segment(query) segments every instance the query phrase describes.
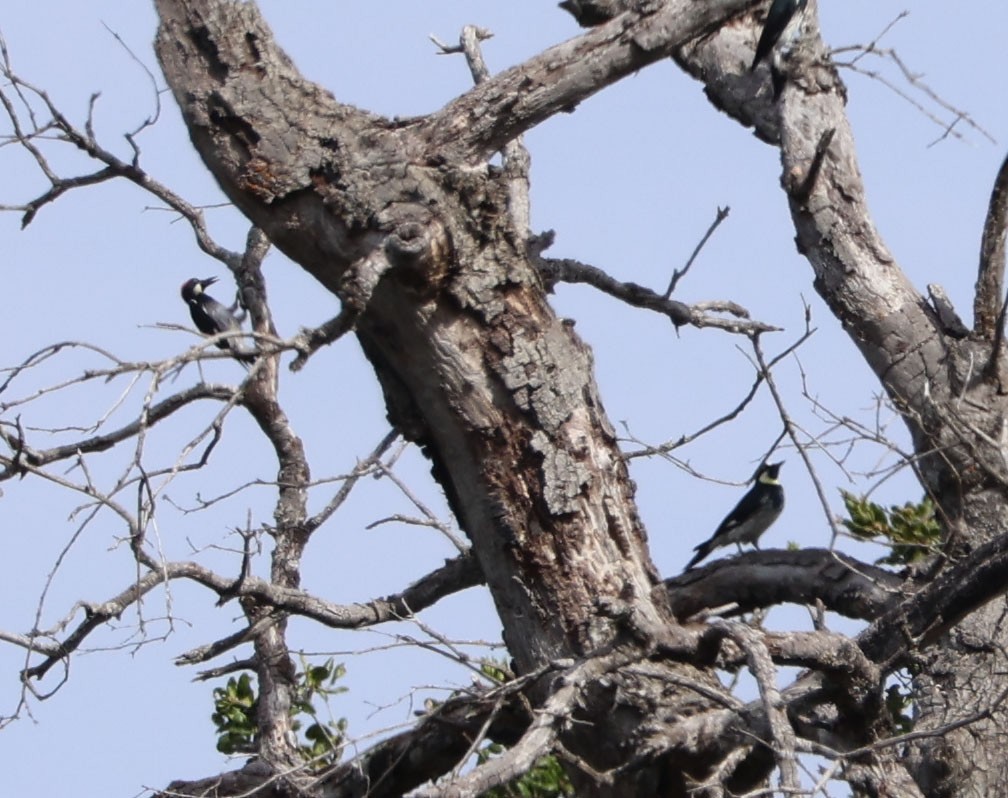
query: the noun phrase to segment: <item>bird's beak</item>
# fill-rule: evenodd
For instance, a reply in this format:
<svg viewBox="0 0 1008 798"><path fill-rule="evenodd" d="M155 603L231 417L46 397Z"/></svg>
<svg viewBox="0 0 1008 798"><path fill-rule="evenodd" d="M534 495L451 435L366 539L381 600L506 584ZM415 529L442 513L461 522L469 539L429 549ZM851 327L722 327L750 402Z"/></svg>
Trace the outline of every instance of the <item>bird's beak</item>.
<svg viewBox="0 0 1008 798"><path fill-rule="evenodd" d="M205 288L217 282L219 278L213 276L200 280L202 287Z"/></svg>

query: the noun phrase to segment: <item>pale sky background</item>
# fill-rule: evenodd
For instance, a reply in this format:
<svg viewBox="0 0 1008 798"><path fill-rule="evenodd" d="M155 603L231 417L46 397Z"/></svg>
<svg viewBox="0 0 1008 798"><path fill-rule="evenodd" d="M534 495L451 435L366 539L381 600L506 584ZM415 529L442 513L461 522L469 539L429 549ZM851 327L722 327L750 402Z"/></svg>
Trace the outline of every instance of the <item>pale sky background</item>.
<svg viewBox="0 0 1008 798"><path fill-rule="evenodd" d="M810 391L836 413L873 423L878 384L812 289L810 266L796 254L775 151L711 107L696 84L666 61L631 77L531 133L533 228L557 230L553 255L577 258L661 291L724 204L732 211L676 293L685 302L728 298L787 331L764 339L769 356L788 346L803 331L803 296L811 302L817 334L799 353ZM1008 34L1008 5L967 0L954 7L931 0L821 0L824 35L833 47L866 43L910 4L913 11L883 40L946 101L966 111L997 140L996 145L960 123L964 139L939 140L942 130L878 82L844 72L870 205L888 246L917 286L939 281L969 324L980 234L990 189L1008 139L1008 111L999 64ZM175 667L176 655L235 631L236 607L214 608L214 595L178 583L143 605L147 644L137 649L137 610L127 611L117 628L96 634L71 662L67 683L45 703L33 700L0 733L5 795L130 797L175 778L204 777L235 766L215 751L210 684L191 682L196 669ZM225 269L197 251L189 228L137 189L123 182L73 192L43 210L24 232L17 213L0 214L4 300L1 365L12 366L50 342L84 339L132 360L183 352L196 338L151 327L158 322L190 324L177 288L188 276L222 276L218 299L231 299ZM272 0L261 4L281 43L303 71L343 100L389 116L434 111L471 84L463 58L438 56L427 35L454 42L466 22L488 27L497 35L483 46L491 70L502 69L580 32L554 2L320 2ZM602 395L611 419L651 444L676 439L733 408L752 384L747 341L715 330L673 329L663 317L627 308L587 287L560 287L554 303L594 349ZM94 122L102 143L125 158L129 151L121 136L154 111L151 81L104 27L116 32L163 85L151 47L156 22L150 3L39 0L0 9L0 27L20 77L44 88L71 120L83 125L90 94L100 90ZM706 476L735 485L699 480L664 459L633 460L632 470L655 561L663 575L676 574L742 493L745 481L781 426L765 390L739 420L675 454ZM397 591L453 554L452 546L433 530L401 525L364 526L393 513L417 514L392 486L368 480L312 541L304 565L304 586L333 602L364 601ZM387 432L379 389L353 338L315 355L305 372L283 375L282 395L318 478L347 473ZM346 662L350 692L332 705L359 738L409 721L423 696L445 697L444 690L422 690L410 701L410 687L466 684L468 673L437 654L398 650L350 655L394 642L386 633L422 634L414 626L338 634L295 621L291 642ZM81 499L28 479L2 485L4 576L0 584L0 630L25 633L35 625L41 591L84 516L67 519ZM126 588L135 574L120 522L104 513L73 542L54 577L37 625L48 629L79 600L101 601ZM184 515L162 499L157 531L167 557L188 557L192 547L236 547L231 528L271 519L273 492L260 487L203 513ZM253 478L273 479L275 463L246 419L234 413L209 469L175 481L165 492L182 507ZM195 204L212 204L221 198L190 146L170 95L162 94L161 121L140 137L143 168ZM339 303L275 252L265 266L276 323L284 336L334 316ZM797 455L785 449L786 513L763 539L764 547L829 544L829 528ZM20 412L25 427L85 425L112 407L126 382L58 393L34 405L0 408L7 424ZM500 640L485 591L475 589L423 614L424 622L453 638ZM210 404L191 409L151 435L145 463L164 463L217 412ZM24 202L42 191L39 175L17 149L1 147L0 203ZM0 394L3 404L101 361L69 352ZM829 425L813 416L793 359L776 371L792 413L814 435ZM0 644L0 717L16 711L24 651ZM426 464L412 448L396 470L423 499L447 515ZM241 249L248 225L235 211L209 210L210 231L224 247ZM835 488L868 489L816 455L835 512L841 507ZM919 487L905 477L887 482L876 495L885 503L919 499ZM131 451L95 459L94 478L107 486ZM238 560L231 552L203 551L199 561L236 575ZM218 361L205 367L209 380L236 381L243 375L236 363ZM65 174L93 171L82 159L62 150L51 162ZM122 423L142 399L145 383L131 391L109 423ZM875 467L882 453L864 446L850 462L853 472ZM320 509L335 488L323 485L313 493L312 509ZM912 91L889 66L871 60L903 89ZM919 94L912 95L947 122L953 118ZM197 379L192 368L165 391ZM38 432L35 447L52 443Z"/></svg>

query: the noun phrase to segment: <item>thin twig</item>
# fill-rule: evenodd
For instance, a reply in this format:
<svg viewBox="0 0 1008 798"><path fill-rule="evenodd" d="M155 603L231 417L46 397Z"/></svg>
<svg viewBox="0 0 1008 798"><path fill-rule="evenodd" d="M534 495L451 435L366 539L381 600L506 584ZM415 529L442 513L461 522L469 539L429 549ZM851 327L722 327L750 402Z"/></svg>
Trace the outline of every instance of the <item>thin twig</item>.
<svg viewBox="0 0 1008 798"><path fill-rule="evenodd" d="M683 268L679 270L674 271L669 284L663 295L663 299L667 299L671 296L678 284L679 280L686 276L690 268L701 251L718 227L728 216L730 212L730 206L725 206L724 208L718 207L715 219L693 251Z"/></svg>

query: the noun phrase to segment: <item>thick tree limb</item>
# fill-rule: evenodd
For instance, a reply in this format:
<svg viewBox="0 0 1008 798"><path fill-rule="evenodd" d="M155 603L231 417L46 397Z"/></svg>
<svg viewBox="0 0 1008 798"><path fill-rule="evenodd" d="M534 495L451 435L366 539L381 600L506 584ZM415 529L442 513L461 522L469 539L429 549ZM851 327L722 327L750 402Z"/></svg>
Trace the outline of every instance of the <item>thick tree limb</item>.
<svg viewBox="0 0 1008 798"><path fill-rule="evenodd" d="M632 638L639 661L597 684L580 710L586 722L555 729L560 743L601 773L620 767L619 795L633 794L635 777L651 783L662 773L664 794L685 795L689 774L709 769L709 762L751 747L753 763L737 791L754 788L772 765L753 741L772 739L762 704L740 707L705 670L647 656L664 628L675 630L647 554L627 475L593 383L589 352L547 307L519 232L507 214L507 182L484 162L517 134L635 69L673 52L705 81L715 103L782 146L785 184L801 248L813 265L817 287L908 419L927 485L951 518L969 517L973 474L995 474L1000 451L983 440L990 469L975 469L975 451L964 444L971 429L993 429L986 416L965 418L948 436L944 416L995 405L963 364L973 355L949 339L892 259L871 223L844 109L845 90L815 33L815 2L808 7L808 34L794 53L781 99L773 104L763 77L744 70L754 35L753 24L717 26L751 3L650 2L483 84L425 119L393 123L347 107L298 75L251 4L205 0L159 0L158 53L197 149L229 197L282 249L343 299L348 293L344 277L352 263L384 263L359 303L358 337L382 384L391 420L408 438L422 444L481 565L519 671L531 672L557 657L583 658ZM828 684L810 677L782 696L798 712L832 702L844 723L865 719L873 730L882 713L877 685ZM884 652L886 666L900 661L900 652ZM952 611L990 595L976 593ZM1004 526L987 517L987 531Z"/></svg>
<svg viewBox="0 0 1008 798"><path fill-rule="evenodd" d="M867 205L853 138L845 113L846 91L818 34L815 2L810 2L804 18L802 37L788 58L788 78L779 101L770 104L767 94L739 79L738 51L752 34L726 26L714 35L678 53L678 61L704 84L713 103L782 149L782 183L789 200L799 251L810 260L817 290L844 327L906 421L913 440L918 473L928 494L937 502L949 536L945 554L957 559L1002 533L1006 516L1004 443L1000 431L1008 411L1002 382L983 372L998 345L990 338L948 336L937 314L931 310L894 261L874 225ZM962 618L960 628L933 648L915 673L923 713L918 721L923 728L944 729L950 720L989 707L1007 684L1002 653L1008 640L1008 623L995 603L973 604L975 615ZM1007 715L1001 706L977 733L953 732L954 744L940 739L915 741L905 762L913 765L915 778L932 794L987 794L1008 779L1008 764L995 737ZM978 300L978 317L993 336L1002 297L994 288L996 271L988 270ZM876 644L895 647L884 655L898 661L910 650L893 641L883 643L884 633ZM949 629L945 619L922 606L917 609L939 629ZM980 651L968 641L992 639L998 643ZM825 154L818 148L826 131L834 131ZM899 626L894 621L885 631L895 636Z"/></svg>
<svg viewBox="0 0 1008 798"><path fill-rule="evenodd" d="M976 285L974 331L991 343L991 351L983 371L986 377L996 384L1000 394L1008 393L1008 370L1005 353L1005 325L1008 312L1008 297L1004 297L1005 243L1008 232L1008 156L998 172L990 200L981 243L979 276Z"/></svg>
<svg viewBox="0 0 1008 798"><path fill-rule="evenodd" d="M883 667L876 671L843 636L821 633L765 635L762 643L775 662L816 666L818 673L801 678L781 694L791 711L808 712L814 705L835 700L837 675L854 679L863 689L881 685L884 675L899 665L906 653L924 648L963 614L997 595L1008 576L1008 536L987 547L946 575L942 585L923 589L882 618L859 638L862 650ZM433 715L414 730L382 743L358 760L342 765L337 775L327 779L326 798L354 795L352 783L367 773L376 796L397 795L393 790L415 785L441 771L424 757L406 757L405 752L424 751L440 757L441 769L450 765L452 755L459 756L468 738L449 743L442 735L443 728L431 726ZM754 736L772 740L771 728L760 702L718 710L663 728L662 745L683 751L712 750L726 751ZM700 628L683 637L658 641L657 652L674 656L704 656L703 652L726 638L724 630ZM481 696L474 699L460 699L440 717L471 731L482 727L487 714L498 705ZM941 592L948 592L951 584L958 597L942 604L938 611L950 613L941 628L927 626L924 610ZM833 690L822 690L821 672L833 673ZM511 726L502 739L516 739L523 721ZM187 795L197 795L195 784L171 786ZM867 778L874 768L890 767L881 759L858 777ZM964 574L975 576L984 589L978 589ZM651 747L640 756L654 756L658 749ZM862 753L850 747L849 754L861 760ZM521 716L503 711L500 718ZM738 727L740 717L745 719L744 732ZM736 651L732 656L738 660L746 655Z"/></svg>
<svg viewBox="0 0 1008 798"><path fill-rule="evenodd" d="M655 583L626 476L608 420L602 416L585 347L552 313L541 294L539 279L509 242L522 237L504 214L508 186L491 173L450 164L420 167L411 162L417 127L399 128L339 103L300 76L275 44L253 5L226 2L159 0L158 53L197 147L225 191L286 252L342 297L346 267L382 252L393 268L379 279L357 326L358 336L383 385L394 424L427 450L461 524L472 540L491 590L499 601L526 609L509 614L514 622L534 627L507 631L517 659L538 660L555 645L560 652L580 636L579 649L609 623L590 620L597 582L591 574L592 593L563 603L564 612L543 611L556 596L541 603L526 590L543 580L538 546L579 544L578 557L550 555L568 590L577 589L567 562L606 563L613 591L649 595ZM466 221L473 208L481 209L498 246L487 247L485 233ZM597 557L584 549L586 528L599 530ZM473 360L466 354L489 349L498 354ZM500 76L485 80L474 92L499 84ZM282 117L262 112L270 108L286 108ZM523 484L520 497L512 491L516 479Z"/></svg>
<svg viewBox="0 0 1008 798"><path fill-rule="evenodd" d="M381 741L367 751L320 777L313 777L301 768L280 775L256 759L240 770L196 781L175 781L158 798L199 797L210 795L218 797L247 795L252 791L263 798L290 798L290 783L295 782L309 794L333 798L400 798L411 790L449 770L468 749L473 738L490 718L492 739L510 742L519 739L530 720L525 704L518 699L502 705L499 691L465 695L448 700L423 717L414 728ZM514 695L516 691L509 687L505 693Z"/></svg>
<svg viewBox="0 0 1008 798"><path fill-rule="evenodd" d="M470 163L480 163L511 140L559 112L571 111L577 104L602 89L641 68L671 55L676 49L713 30L753 4L753 0L712 0L699 5L691 0L640 3L637 10L627 12L577 38L548 49L520 65L491 78L423 120L422 135L429 143L429 154Z"/></svg>
<svg viewBox="0 0 1008 798"><path fill-rule="evenodd" d="M987 604L1004 592L1004 586L1008 581L1008 534L1002 534L944 570L907 599L885 613L856 638L864 653L886 671L905 666L910 656L932 644L970 613Z"/></svg>
<svg viewBox="0 0 1008 798"><path fill-rule="evenodd" d="M906 587L904 578L888 570L863 563L837 552L823 549L805 549L800 551L764 550L718 560L686 573L665 580L671 606L677 617L684 619L708 609L729 605L732 613L744 613L782 603L813 605L819 600L829 610L850 617L872 619L882 614L901 598Z"/></svg>

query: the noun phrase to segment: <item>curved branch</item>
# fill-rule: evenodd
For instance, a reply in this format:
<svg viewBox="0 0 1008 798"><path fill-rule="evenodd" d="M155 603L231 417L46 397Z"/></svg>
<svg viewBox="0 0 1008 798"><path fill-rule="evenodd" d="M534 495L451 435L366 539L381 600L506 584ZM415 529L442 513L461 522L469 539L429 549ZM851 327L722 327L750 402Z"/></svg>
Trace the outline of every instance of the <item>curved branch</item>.
<svg viewBox="0 0 1008 798"><path fill-rule="evenodd" d="M229 401L234 397L235 389L228 387L201 383L171 396L149 408L144 419L137 419L112 432L45 450L30 450L24 447L10 434L0 430L0 435L11 448L22 453L0 475L0 480L7 479L20 473L20 467L24 464L39 467L79 455L106 451L121 442L137 435L142 429L150 427L191 403L203 399Z"/></svg>
<svg viewBox="0 0 1008 798"><path fill-rule="evenodd" d="M551 286L558 282L587 284L632 306L654 311L668 317L676 328L686 325L690 325L698 328L711 327L733 333L750 334L781 331L781 328L762 322L750 320L748 311L733 302L723 302L716 305L691 305L661 295L650 289L635 283L618 281L599 268L570 259L536 258L536 266L547 286ZM712 309L731 314L735 319L713 316L707 312Z"/></svg>
<svg viewBox="0 0 1008 798"><path fill-rule="evenodd" d="M780 146L783 168L782 185L787 195L799 251L812 265L815 288L841 323L905 420L920 458L919 474L926 488L952 519L962 512L961 475L973 471L976 456L944 418L965 416L977 428L997 425L1002 408L991 408L997 399L988 395L989 385L976 379L970 342L946 333L939 318L899 267L875 226L866 199L852 130L846 115L847 91L819 34L815 2L808 4L802 24L802 35L788 57L786 82L779 100L774 101L766 87L744 80L738 52L752 40L748 26L728 26L676 56L680 64L703 83L713 104L754 129L761 138ZM985 461L1000 462L1000 450L983 445Z"/></svg>
<svg viewBox="0 0 1008 798"><path fill-rule="evenodd" d="M771 747L780 773L780 787L782 792L794 794L799 793L799 780L796 753L796 739L795 732L789 720L776 683L777 672L772 663L770 652L758 630L746 624L717 620L714 626L732 638L745 653L749 670L757 682L763 710L765 714L773 743Z"/></svg>
<svg viewBox="0 0 1008 798"><path fill-rule="evenodd" d="M411 790L448 772L469 749L472 740L491 718L491 734L494 739L512 741L518 739L528 724L528 714L521 699L510 684L501 689L513 697L509 705L501 706L500 695L497 691L464 695L451 699L424 716L415 727L381 741L358 756L339 765L316 784L314 793L329 798L357 798L365 794L371 798L400 798ZM283 778L259 761L254 760L240 770L198 780L172 782L157 798L216 795L220 798L254 795L264 798L285 798L291 794L281 782Z"/></svg>
<svg viewBox="0 0 1008 798"><path fill-rule="evenodd" d="M108 621L118 617L130 606L139 600L148 592L165 581L165 574L151 571L135 581L128 587L115 596L99 604L79 602L74 609L84 609L85 618L62 642L55 645L50 644L44 647L36 645L33 638L29 638L25 647L31 651L39 651L47 654L46 660L22 671L22 679L41 679L53 666L69 657L95 629Z"/></svg>
<svg viewBox="0 0 1008 798"><path fill-rule="evenodd" d="M402 592L361 604L339 605L328 602L300 589L282 586L256 577L246 577L236 589L235 581L193 562L150 563L153 568L115 596L100 603L81 602L73 609L84 608L86 618L61 642L47 641L39 644L36 637L0 633L0 639L46 655L45 661L24 671L23 678L41 678L54 665L74 652L92 632L104 623L119 616L130 606L160 584L176 579L188 579L210 589L223 598L242 597L253 599L269 611L305 617L332 628L354 629L402 619L431 606L441 599L482 582L478 564L471 555L455 558L418 580Z"/></svg>
<svg viewBox="0 0 1008 798"><path fill-rule="evenodd" d="M1004 289L1005 249L1006 230L1008 226L1008 156L998 172L990 201L981 244L980 269L976 288L975 307L975 330L992 343L991 351L983 374L996 384L1000 393L1005 393L1008 376L1005 372L1005 322L1008 311L1008 297L1001 299Z"/></svg>
<svg viewBox="0 0 1008 798"><path fill-rule="evenodd" d="M733 612L745 612L785 601L810 605L821 599L828 609L851 617L872 618L874 622L856 638L863 652L887 674L904 665L909 654L926 648L966 616L1001 595L1008 580L1008 534L1001 534L922 585L899 575L828 550L781 551L771 550L753 552L717 562L665 581L674 613L682 619L706 609L734 603Z"/></svg>
<svg viewBox="0 0 1008 798"><path fill-rule="evenodd" d="M820 600L827 609L847 617L872 619L884 614L901 596L907 581L893 572L860 562L852 557L825 549L806 549L799 551L775 550L756 551L717 561L665 581L672 610L678 618L685 619L709 609L733 605L732 614L740 614L783 603L792 603L810 606Z"/></svg>
<svg viewBox="0 0 1008 798"><path fill-rule="evenodd" d="M939 574L915 593L889 610L858 636L857 641L867 656L888 672L906 665L910 655L929 646L968 615L1004 593L1004 587L1008 580L1008 534L1003 534L978 548Z"/></svg>
<svg viewBox="0 0 1008 798"><path fill-rule="evenodd" d="M833 679L852 679L869 694L882 676L899 666L901 653L929 644L962 616L1001 593L1008 576L1008 535L983 548L934 583L907 599L874 624L857 639L866 661L844 636L819 633L765 636L764 643L775 662L821 667ZM499 712L493 738L513 741L522 736L529 720L518 703L509 708L491 700L491 693L455 699L425 718L416 728L378 744L361 756L340 766L325 782L324 793L328 798L352 795L365 784L374 797L398 795L448 770L492 712ZM663 748L693 754L704 749L713 757L736 745L751 745L754 739L771 739L770 726L761 700L745 705L732 705L666 724L655 718L652 741ZM658 639L655 652L676 658L709 656L712 644L716 648L726 641L723 628L672 629L669 639ZM801 677L781 693L790 711L804 712L835 699L832 690L823 690L823 671ZM273 774L241 771L214 779L222 785L233 779L249 789L250 779L262 786ZM605 656L578 664L567 672L573 678L584 666L596 679L601 673L612 679ZM210 781L171 784L167 794L197 795ZM929 610L937 599L941 626L932 626ZM801 557L805 552L757 552L755 556L792 554ZM566 677L555 681L557 687L571 684ZM656 750L650 747L641 755L656 756ZM955 599L941 600L941 595L955 593ZM510 769L521 756L503 764ZM219 795L239 794L226 788ZM557 702L565 697L554 692ZM741 653L730 655L737 662Z"/></svg>
<svg viewBox="0 0 1008 798"><path fill-rule="evenodd" d="M149 175L139 165L139 152L135 151L133 162L123 161L101 145L90 130L81 131L57 108L47 93L24 81L11 71L9 63L5 63L0 73L19 88L35 94L44 103L52 118L48 126L57 129L65 140L106 167L93 173L69 178L59 178L50 168L44 155L31 141L34 134L21 131L13 105L0 93L0 98L15 129L15 139L32 153L41 170L51 182L51 188L21 206L3 206L8 210L23 210L22 227L29 225L44 206L53 202L68 191L123 177L162 201L185 218L192 228L197 244L202 251L234 269L240 261L240 256L216 243L210 236L201 210ZM130 138L131 145L136 148L135 142Z"/></svg>

